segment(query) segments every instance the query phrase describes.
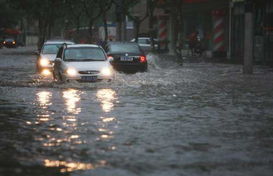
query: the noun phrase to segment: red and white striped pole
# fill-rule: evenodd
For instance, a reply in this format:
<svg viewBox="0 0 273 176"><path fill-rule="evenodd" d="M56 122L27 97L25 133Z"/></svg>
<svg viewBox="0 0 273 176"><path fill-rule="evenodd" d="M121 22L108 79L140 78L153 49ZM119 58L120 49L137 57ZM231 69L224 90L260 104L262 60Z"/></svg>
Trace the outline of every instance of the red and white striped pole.
<svg viewBox="0 0 273 176"><path fill-rule="evenodd" d="M158 34L159 44L161 50L166 50L167 48L167 16L160 16L158 17L159 21L159 30Z"/></svg>
<svg viewBox="0 0 273 176"><path fill-rule="evenodd" d="M213 12L212 10L213 22L213 52L217 52L217 53L226 51L225 50L225 46L224 39L225 39L224 32L224 11L220 10L214 10Z"/></svg>

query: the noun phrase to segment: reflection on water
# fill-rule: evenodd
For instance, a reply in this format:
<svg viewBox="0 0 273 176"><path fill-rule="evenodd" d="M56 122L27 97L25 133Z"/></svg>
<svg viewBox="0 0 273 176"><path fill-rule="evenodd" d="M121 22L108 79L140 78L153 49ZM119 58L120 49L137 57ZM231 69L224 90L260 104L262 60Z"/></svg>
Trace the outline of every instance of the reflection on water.
<svg viewBox="0 0 273 176"><path fill-rule="evenodd" d="M63 97L65 101L66 107L68 112L74 114L79 114L81 112L81 108L77 107L77 106L81 99L80 94L81 96L81 92L78 90L72 89L70 89L63 92Z"/></svg>
<svg viewBox="0 0 273 176"><path fill-rule="evenodd" d="M98 99L101 103L102 110L105 112L109 112L113 110L114 105L113 102L116 98L116 92L114 90L110 89L100 89L99 91L98 89L97 95L96 95Z"/></svg>
<svg viewBox="0 0 273 176"><path fill-rule="evenodd" d="M37 94L36 94L39 105L42 110L43 108L43 110L40 115L39 113L37 116L37 122L36 120L35 124L38 124L49 121L51 117L51 115L49 111L47 110L50 105L52 105L52 92L46 91L40 91L42 92L37 92ZM29 124L31 124L30 121Z"/></svg>
<svg viewBox="0 0 273 176"><path fill-rule="evenodd" d="M52 93L48 91L43 91L39 92L35 95L37 95L38 102L39 102L41 107L44 109L51 105L52 103L51 98L52 100Z"/></svg>
<svg viewBox="0 0 273 176"><path fill-rule="evenodd" d="M94 169L100 167L102 167L106 165L106 161L103 160L98 162L97 164L84 163L80 162L70 162L54 160L50 160L46 159L45 161L44 159L44 165L47 167L61 167L60 171L64 173L65 172L70 172L80 170L87 170Z"/></svg>

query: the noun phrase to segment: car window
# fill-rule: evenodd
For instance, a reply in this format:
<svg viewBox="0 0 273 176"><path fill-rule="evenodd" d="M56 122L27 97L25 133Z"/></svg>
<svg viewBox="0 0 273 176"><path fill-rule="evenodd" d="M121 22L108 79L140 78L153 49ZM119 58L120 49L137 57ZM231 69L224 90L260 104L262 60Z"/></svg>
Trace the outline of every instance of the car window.
<svg viewBox="0 0 273 176"><path fill-rule="evenodd" d="M15 40L13 39L5 39L5 41L9 42L13 42Z"/></svg>
<svg viewBox="0 0 273 176"><path fill-rule="evenodd" d="M64 60L67 61L102 61L106 60L106 57L104 51L100 48L93 48L89 47L79 48L74 47L76 48L67 48L64 53Z"/></svg>
<svg viewBox="0 0 273 176"><path fill-rule="evenodd" d="M41 53L44 54L57 54L58 50L62 45L63 44L47 44L43 46Z"/></svg>
<svg viewBox="0 0 273 176"><path fill-rule="evenodd" d="M141 44L148 44L148 40L143 38L139 38L141 39L138 39L138 43Z"/></svg>
<svg viewBox="0 0 273 176"><path fill-rule="evenodd" d="M138 45L132 44L125 44L121 43L119 44L114 44L110 45L109 50L112 53L141 53L140 49L139 49Z"/></svg>

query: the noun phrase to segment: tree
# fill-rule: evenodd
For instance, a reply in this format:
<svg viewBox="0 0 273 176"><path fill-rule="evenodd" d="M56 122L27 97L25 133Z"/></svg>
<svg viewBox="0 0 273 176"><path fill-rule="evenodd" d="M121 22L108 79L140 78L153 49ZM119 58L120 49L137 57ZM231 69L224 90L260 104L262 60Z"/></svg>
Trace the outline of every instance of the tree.
<svg viewBox="0 0 273 176"><path fill-rule="evenodd" d="M84 6L83 8L84 5L82 1L68 0L66 0L65 6L66 4L66 11L65 9L66 15L66 19L70 19L70 23L71 22L76 25L76 39L75 37L76 42L80 42L78 41L77 41L79 38L79 33L82 19L83 19L85 14L83 10Z"/></svg>
<svg viewBox="0 0 273 176"><path fill-rule="evenodd" d="M129 16L130 16L130 9L140 1L138 0L115 0L113 1L116 7L116 19L117 23L118 39L121 40L126 40L126 18L124 17Z"/></svg>
<svg viewBox="0 0 273 176"><path fill-rule="evenodd" d="M113 1L114 0L99 0L101 1L97 1L99 2L99 6L101 10L100 11L102 12L101 16L102 14L102 19L104 27L104 31L105 35L104 39L105 43L108 39L108 33L107 18L107 13L110 9L112 7Z"/></svg>
<svg viewBox="0 0 273 176"><path fill-rule="evenodd" d="M99 1L101 0L82 0L84 7L83 9L85 14L88 19L88 24L89 38L89 42L92 43L93 41L93 29L95 21L98 20L98 19L102 13L102 10L99 5L100 4Z"/></svg>
<svg viewBox="0 0 273 176"><path fill-rule="evenodd" d="M22 18L22 12L17 10L14 10L6 0L0 0L0 8L1 6L0 15L0 29L5 28L11 28L18 24L18 23Z"/></svg>
<svg viewBox="0 0 273 176"><path fill-rule="evenodd" d="M143 16L135 16L130 13L126 14L130 17L129 18L133 20L135 28L135 42L138 42L139 32L141 23L148 17L149 13L149 9L148 2L150 0L146 0L146 7L145 12Z"/></svg>
<svg viewBox="0 0 273 176"><path fill-rule="evenodd" d="M40 49L45 40L50 38L51 36L52 29L54 25L55 21L63 15L63 5L64 1L62 0L43 0L41 4L41 1L33 0L8 0L8 3L15 8L15 9L24 11L25 16L28 17L32 18L38 21L39 30L38 37L38 48Z"/></svg>

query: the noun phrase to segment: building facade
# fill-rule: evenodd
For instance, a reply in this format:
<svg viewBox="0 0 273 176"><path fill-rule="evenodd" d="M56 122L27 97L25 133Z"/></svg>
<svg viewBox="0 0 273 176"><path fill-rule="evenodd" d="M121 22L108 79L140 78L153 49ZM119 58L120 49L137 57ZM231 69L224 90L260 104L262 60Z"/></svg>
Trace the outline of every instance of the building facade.
<svg viewBox="0 0 273 176"><path fill-rule="evenodd" d="M272 64L273 62L273 0L182 0L183 25L182 34L183 43L187 45L188 37L192 32L198 32L203 43L204 49L212 53L214 57L222 58L223 60L228 59L234 62L243 63L244 49L244 34L247 29L244 27L245 21L245 11L246 1L250 1L253 6L252 15L253 13L253 50L248 52L253 52L254 60L255 63L266 64ZM156 10L154 15L156 16L157 21L155 27L157 34L160 40L161 35L166 35L169 52L176 45L171 43L175 40L174 34L176 30L177 22L173 18L171 13L172 9L171 8L167 8L163 5ZM146 30L147 25L142 25L142 31ZM160 2L168 2L167 0Z"/></svg>

